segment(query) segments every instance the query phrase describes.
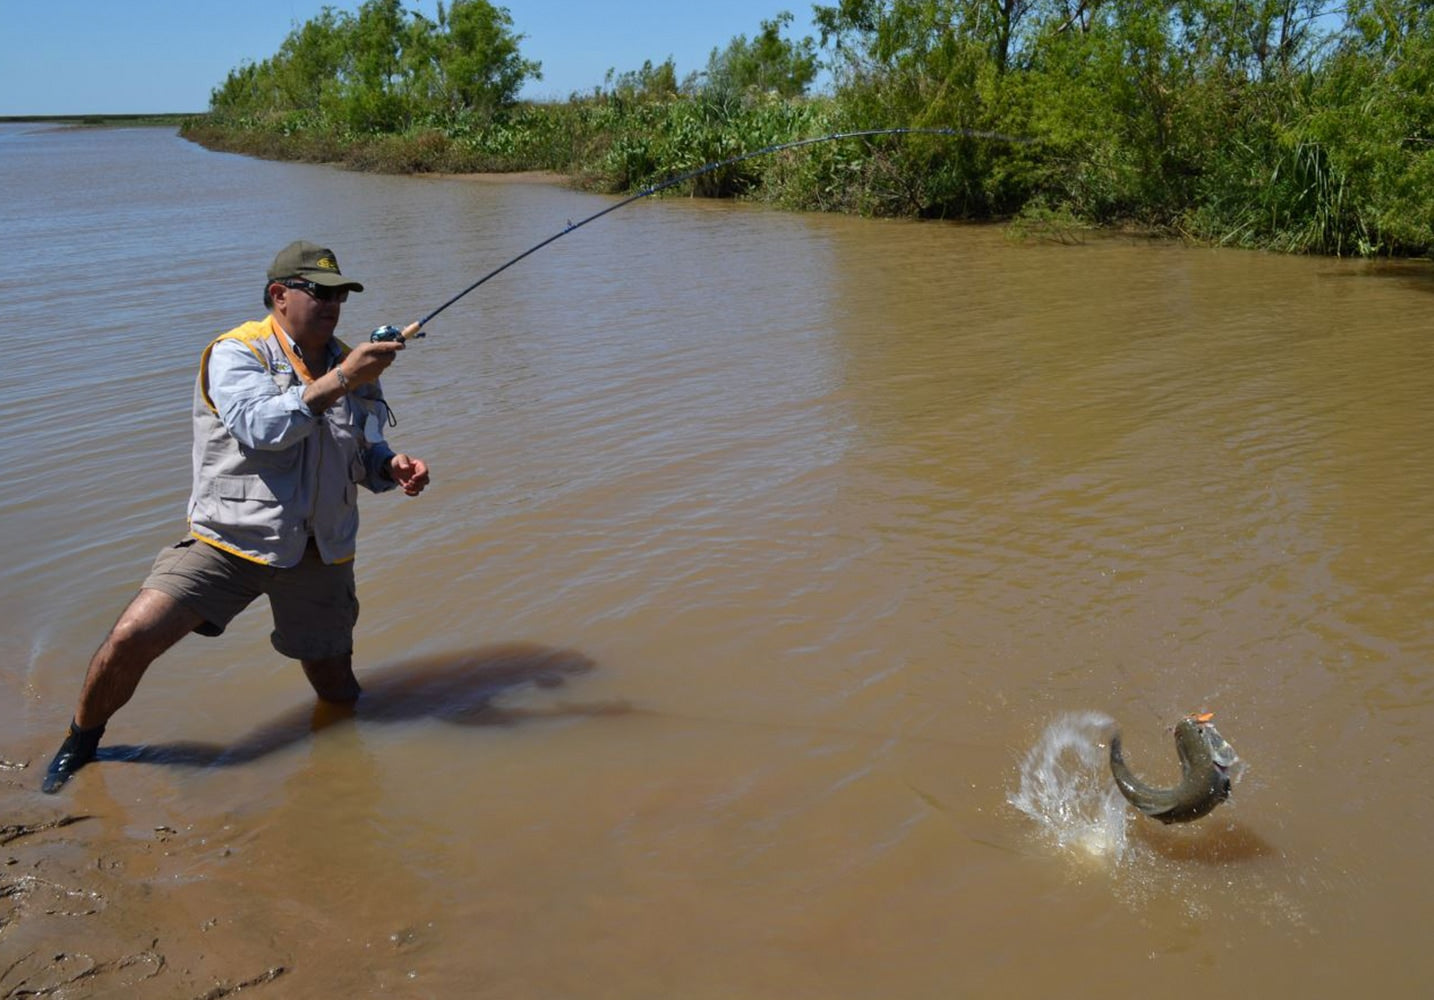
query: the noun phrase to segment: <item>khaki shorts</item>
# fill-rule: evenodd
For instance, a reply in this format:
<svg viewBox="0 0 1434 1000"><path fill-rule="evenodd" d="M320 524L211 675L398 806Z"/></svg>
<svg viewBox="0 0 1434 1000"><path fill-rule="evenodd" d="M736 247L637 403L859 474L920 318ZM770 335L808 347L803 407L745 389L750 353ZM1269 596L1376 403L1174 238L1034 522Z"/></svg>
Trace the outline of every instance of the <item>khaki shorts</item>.
<svg viewBox="0 0 1434 1000"><path fill-rule="evenodd" d="M244 559L190 537L161 551L141 588L163 592L205 619L194 631L205 636L220 636L231 621L261 594L268 596L273 618L272 646L282 655L299 660L316 660L351 655L353 631L359 612L352 561L325 565L311 543L299 564L291 568L274 568Z"/></svg>

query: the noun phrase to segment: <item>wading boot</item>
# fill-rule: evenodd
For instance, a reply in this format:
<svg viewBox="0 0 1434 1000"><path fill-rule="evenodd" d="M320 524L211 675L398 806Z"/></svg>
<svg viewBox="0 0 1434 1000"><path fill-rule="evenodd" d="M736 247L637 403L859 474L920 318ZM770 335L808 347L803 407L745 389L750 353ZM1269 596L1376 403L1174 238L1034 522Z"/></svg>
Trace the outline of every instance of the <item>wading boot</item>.
<svg viewBox="0 0 1434 1000"><path fill-rule="evenodd" d="M49 766L42 784L42 792L49 794L57 792L75 772L94 759L99 741L106 727L102 725L89 729L81 729L72 721L67 736Z"/></svg>

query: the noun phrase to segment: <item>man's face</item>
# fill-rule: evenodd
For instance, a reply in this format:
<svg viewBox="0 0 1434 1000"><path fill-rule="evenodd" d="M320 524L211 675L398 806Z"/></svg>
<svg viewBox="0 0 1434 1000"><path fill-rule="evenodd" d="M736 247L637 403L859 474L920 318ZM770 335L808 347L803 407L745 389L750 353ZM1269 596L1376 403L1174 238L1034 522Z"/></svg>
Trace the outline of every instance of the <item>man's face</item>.
<svg viewBox="0 0 1434 1000"><path fill-rule="evenodd" d="M280 319L285 329L296 341L311 338L325 341L333 335L339 319L342 302L347 299L348 289L339 290L311 283L301 279L293 278L271 283L269 291L274 304L274 312Z"/></svg>

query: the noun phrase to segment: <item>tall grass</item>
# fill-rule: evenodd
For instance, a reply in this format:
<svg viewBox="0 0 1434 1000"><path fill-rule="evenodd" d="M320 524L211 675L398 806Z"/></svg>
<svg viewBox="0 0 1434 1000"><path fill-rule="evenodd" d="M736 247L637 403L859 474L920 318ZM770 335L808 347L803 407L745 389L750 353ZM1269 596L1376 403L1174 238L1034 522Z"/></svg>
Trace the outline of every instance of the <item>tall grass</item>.
<svg viewBox="0 0 1434 1000"><path fill-rule="evenodd" d="M761 200L788 209L963 220L1024 220L1027 231L1076 232L1089 227L1136 226L1206 243L1298 253L1423 255L1434 249L1434 125L1419 120L1430 100L1405 88L1370 89L1373 70L1363 64L1333 82L1311 76L1256 84L1231 78L1189 78L1181 88L1159 79L1156 66L1130 67L1117 58L1120 49L1085 40L1019 72L996 75L973 48L946 51L939 72L849 79L835 94L807 100L750 94L596 94L553 103L515 105L496 112L431 114L394 133L371 129L316 111L197 117L184 122L182 134L206 146L264 157L336 163L354 169L401 173L545 170L564 174L578 187L612 193L627 192L766 146L847 130L937 126L1029 136L1030 144L915 135L821 144L734 164L692 180L686 194Z"/></svg>

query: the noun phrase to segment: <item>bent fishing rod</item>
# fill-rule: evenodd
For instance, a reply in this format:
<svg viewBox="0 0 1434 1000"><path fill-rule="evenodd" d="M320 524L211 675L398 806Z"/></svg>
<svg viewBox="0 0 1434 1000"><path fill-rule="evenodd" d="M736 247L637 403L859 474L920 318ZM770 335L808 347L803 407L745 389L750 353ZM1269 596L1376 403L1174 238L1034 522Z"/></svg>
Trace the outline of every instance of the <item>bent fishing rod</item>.
<svg viewBox="0 0 1434 1000"><path fill-rule="evenodd" d="M436 316L496 276L537 251L578 229L634 202L709 173L753 158L816 144L845 139L892 135L932 135L985 140L1018 144L1032 144L1035 140L990 131L945 127L894 127L840 132L770 145L701 166L645 188L575 223L571 222L564 228L490 271L419 319L402 328L390 325L373 330L370 341L404 341L425 336L423 327Z"/></svg>

